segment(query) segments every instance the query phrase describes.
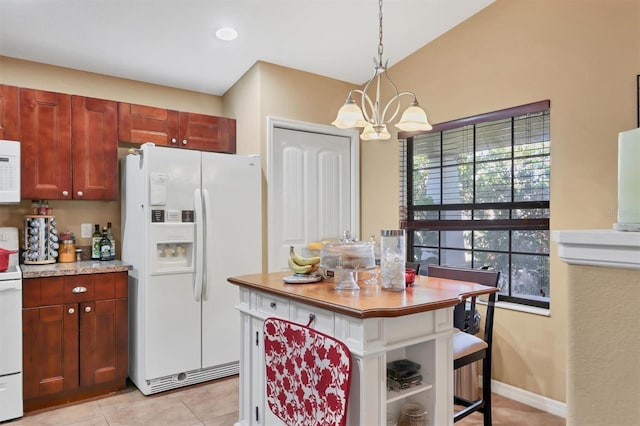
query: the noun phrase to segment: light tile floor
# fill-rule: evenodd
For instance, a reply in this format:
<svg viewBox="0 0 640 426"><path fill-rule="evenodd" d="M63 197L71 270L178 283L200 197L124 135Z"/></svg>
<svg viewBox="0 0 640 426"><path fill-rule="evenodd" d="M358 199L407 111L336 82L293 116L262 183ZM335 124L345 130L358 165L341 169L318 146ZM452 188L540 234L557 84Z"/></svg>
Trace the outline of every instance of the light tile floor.
<svg viewBox="0 0 640 426"><path fill-rule="evenodd" d="M133 426L145 425L164 426L193 426L197 425L216 426L232 426L238 418L238 377L234 376L208 383L149 396L145 396L132 385L120 393L90 401L28 415L18 420L8 422L6 426Z"/></svg>
<svg viewBox="0 0 640 426"><path fill-rule="evenodd" d="M46 411L31 413L20 419L3 423L3 426L138 426L144 425L163 426L194 426L198 425L215 426L231 426L238 419L238 377L234 376L200 385L149 396L145 396L132 385L124 391L110 396ZM530 407L494 394L493 425L498 426L506 425L531 426L565 426L565 419ZM482 414L475 413L459 422L455 426L482 426Z"/></svg>

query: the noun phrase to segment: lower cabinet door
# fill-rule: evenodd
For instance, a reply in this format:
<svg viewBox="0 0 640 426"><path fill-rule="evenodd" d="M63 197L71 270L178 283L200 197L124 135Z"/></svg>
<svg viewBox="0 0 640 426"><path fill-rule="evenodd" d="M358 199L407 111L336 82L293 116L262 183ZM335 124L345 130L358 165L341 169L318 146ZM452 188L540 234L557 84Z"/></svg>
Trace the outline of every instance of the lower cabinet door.
<svg viewBox="0 0 640 426"><path fill-rule="evenodd" d="M25 400L57 394L77 388L79 383L78 376L78 304L73 304L48 306L28 309L23 309L23 395Z"/></svg>
<svg viewBox="0 0 640 426"><path fill-rule="evenodd" d="M83 387L103 384L121 380L126 381L128 364L128 341L127 337L128 317L127 299L111 299L82 303L80 307L80 383Z"/></svg>

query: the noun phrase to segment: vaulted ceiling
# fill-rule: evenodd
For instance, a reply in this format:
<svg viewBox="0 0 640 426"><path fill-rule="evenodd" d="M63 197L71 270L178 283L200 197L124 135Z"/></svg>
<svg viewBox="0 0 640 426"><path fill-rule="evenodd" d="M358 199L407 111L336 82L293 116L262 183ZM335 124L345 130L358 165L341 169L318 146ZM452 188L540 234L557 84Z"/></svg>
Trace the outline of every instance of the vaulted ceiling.
<svg viewBox="0 0 640 426"><path fill-rule="evenodd" d="M378 2L374 0L0 0L0 55L222 96L255 62L260 60L357 84L366 82L373 74L373 58L377 55L379 34ZM393 65L487 6L495 0L385 0L383 7L383 35L384 57ZM224 26L233 26L239 34L235 41L221 41L215 37L215 31Z"/></svg>

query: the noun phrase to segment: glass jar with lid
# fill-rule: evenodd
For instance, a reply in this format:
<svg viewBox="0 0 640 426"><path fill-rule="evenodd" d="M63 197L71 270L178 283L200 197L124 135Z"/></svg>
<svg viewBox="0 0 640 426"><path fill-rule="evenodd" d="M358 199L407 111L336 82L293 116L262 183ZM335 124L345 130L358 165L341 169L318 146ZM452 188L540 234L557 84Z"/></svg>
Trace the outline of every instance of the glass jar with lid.
<svg viewBox="0 0 640 426"><path fill-rule="evenodd" d="M420 404L416 403L407 403L402 406L402 414L401 414L398 422L398 426L427 426L427 412L425 408Z"/></svg>
<svg viewBox="0 0 640 426"><path fill-rule="evenodd" d="M398 291L405 291L405 234L403 229L399 230L381 230L380 247L380 263L382 287L387 290Z"/></svg>

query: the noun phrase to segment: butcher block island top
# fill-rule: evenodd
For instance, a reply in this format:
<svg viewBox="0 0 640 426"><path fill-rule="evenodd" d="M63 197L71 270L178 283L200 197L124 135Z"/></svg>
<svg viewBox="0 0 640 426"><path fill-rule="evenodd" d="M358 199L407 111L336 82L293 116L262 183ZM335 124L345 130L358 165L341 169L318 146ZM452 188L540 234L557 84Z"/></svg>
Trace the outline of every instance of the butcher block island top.
<svg viewBox="0 0 640 426"><path fill-rule="evenodd" d="M369 285L359 281L360 291L335 290L335 281L321 281L316 283L298 284L288 284L283 281L283 277L291 275L291 272L254 274L228 278L230 283L243 287L251 288L357 318L396 317L455 306L463 300L471 296L498 292L496 288L469 282L422 276L416 276L414 285L401 292L383 290L380 285Z"/></svg>

